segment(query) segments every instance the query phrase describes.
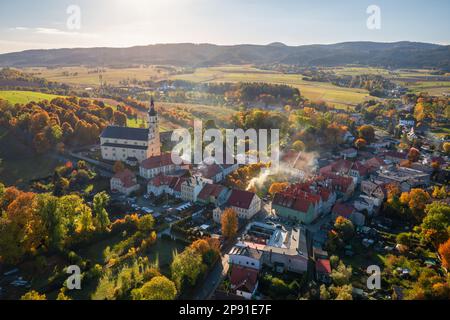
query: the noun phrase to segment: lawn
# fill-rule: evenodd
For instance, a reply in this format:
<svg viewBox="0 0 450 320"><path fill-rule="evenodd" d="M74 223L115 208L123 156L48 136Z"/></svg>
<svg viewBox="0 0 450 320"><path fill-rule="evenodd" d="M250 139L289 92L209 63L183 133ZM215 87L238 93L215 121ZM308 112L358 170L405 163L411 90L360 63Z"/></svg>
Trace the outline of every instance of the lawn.
<svg viewBox="0 0 450 320"><path fill-rule="evenodd" d="M33 101L37 102L43 100L51 100L59 96L55 95L42 93L39 92L27 91L0 91L0 99L8 100L10 103L15 104L17 103L22 104L29 103L27 102Z"/></svg>

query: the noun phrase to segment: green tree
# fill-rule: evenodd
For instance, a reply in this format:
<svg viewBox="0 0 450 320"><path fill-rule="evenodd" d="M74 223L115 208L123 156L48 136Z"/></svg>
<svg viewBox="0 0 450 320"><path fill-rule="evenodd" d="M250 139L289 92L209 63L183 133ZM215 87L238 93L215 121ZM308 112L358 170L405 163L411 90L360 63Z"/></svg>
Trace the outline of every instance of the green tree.
<svg viewBox="0 0 450 320"><path fill-rule="evenodd" d="M193 285L196 283L198 277L205 267L202 262L202 258L201 254L197 252L192 248L187 248L180 254L176 254L171 265L171 271L172 277L179 291L182 287L185 280L188 284Z"/></svg>
<svg viewBox="0 0 450 320"><path fill-rule="evenodd" d="M175 284L170 280L164 276L157 276L152 278L149 282L145 283L141 288L133 291L133 299L138 300L173 300L176 298L177 292Z"/></svg>
<svg viewBox="0 0 450 320"><path fill-rule="evenodd" d="M106 231L110 225L110 221L109 216L106 210L106 206L108 205L110 198L108 194L104 191L103 191L99 193L98 193L94 196L93 203L93 210L95 222L95 225L99 232L100 231Z"/></svg>

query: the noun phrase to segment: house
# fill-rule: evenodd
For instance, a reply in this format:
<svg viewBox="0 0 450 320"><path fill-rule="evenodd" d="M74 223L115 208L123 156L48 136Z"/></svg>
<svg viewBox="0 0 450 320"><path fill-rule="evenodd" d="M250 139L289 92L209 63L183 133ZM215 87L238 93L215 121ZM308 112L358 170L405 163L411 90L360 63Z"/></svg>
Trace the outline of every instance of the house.
<svg viewBox="0 0 450 320"><path fill-rule="evenodd" d="M263 251L256 248L251 248L247 246L240 245L236 245L229 251L228 256L230 265L235 265L242 266L248 268L252 268L256 270L260 270L262 266L261 261Z"/></svg>
<svg viewBox="0 0 450 320"><path fill-rule="evenodd" d="M319 281L327 284L331 282L331 276L330 278L331 272L331 267L330 260L328 259L318 259L316 262L316 279Z"/></svg>
<svg viewBox="0 0 450 320"><path fill-rule="evenodd" d="M357 211L366 212L370 215L372 215L374 211L375 203L373 199L376 199L374 198L369 198L371 197L361 195L361 196L354 200L353 205L353 206Z"/></svg>
<svg viewBox="0 0 450 320"><path fill-rule="evenodd" d="M345 131L343 135L342 136L343 141L346 143L354 143L352 142L356 139L355 138L349 131Z"/></svg>
<svg viewBox="0 0 450 320"><path fill-rule="evenodd" d="M239 218L248 220L261 210L261 200L256 194L252 192L233 189L227 202L227 206L235 210Z"/></svg>
<svg viewBox="0 0 450 320"><path fill-rule="evenodd" d="M365 180L361 182L361 192L371 197L374 197L378 199L382 202L385 198L386 197L385 190L385 184L381 183L377 183L374 181L369 180Z"/></svg>
<svg viewBox="0 0 450 320"><path fill-rule="evenodd" d="M353 195L355 188L355 183L354 178L345 176L341 176L334 173L324 173L316 179L321 179L323 184L326 184L332 191L336 193L337 197L344 200L344 201L348 199Z"/></svg>
<svg viewBox="0 0 450 320"><path fill-rule="evenodd" d="M136 176L133 172L128 169L122 171L115 174L110 180L110 187L112 192L118 192L123 194L128 195L135 191L139 190L140 186L137 182Z"/></svg>
<svg viewBox="0 0 450 320"><path fill-rule="evenodd" d="M151 179L161 174L167 175L176 171L182 169L182 166L175 164L172 160L172 153L163 153L163 154L155 156L148 158L141 162L139 172L140 176L147 179Z"/></svg>
<svg viewBox="0 0 450 320"><path fill-rule="evenodd" d="M224 186L216 184L206 184L200 192L197 197L197 201L203 204L213 204L217 206L221 206L222 205L227 201L229 193L229 189Z"/></svg>
<svg viewBox="0 0 450 320"><path fill-rule="evenodd" d="M256 292L258 284L258 277L259 271L252 268L248 268L236 265L232 265L230 273L230 280L231 290L235 292L236 295L241 296L247 299L251 299Z"/></svg>
<svg viewBox="0 0 450 320"><path fill-rule="evenodd" d="M272 268L277 272L281 273L287 271L298 273L303 273L307 271L308 263L308 247L306 241L305 230L301 227L296 227L287 229L282 226L278 227L258 222L253 222L248 224L244 232L238 245L256 249L262 253L261 260L261 264Z"/></svg>
<svg viewBox="0 0 450 320"><path fill-rule="evenodd" d="M181 184L181 198L186 201L195 202L197 201L197 198L199 194L203 188L206 183L199 177L194 176L187 179L183 182Z"/></svg>
<svg viewBox="0 0 450 320"><path fill-rule="evenodd" d="M358 151L354 148L348 148L350 149L346 149L340 152L340 156L344 158L344 159L355 158L357 157Z"/></svg>
<svg viewBox="0 0 450 320"><path fill-rule="evenodd" d="M353 164L351 161L345 159L341 159L339 160L334 162L320 169L319 172L321 174L334 173L340 175L348 175L351 168Z"/></svg>
<svg viewBox="0 0 450 320"><path fill-rule="evenodd" d="M367 169L369 173L375 172L379 170L382 167L386 165L386 164L383 159L382 159L378 157L373 157L369 159L368 158L365 162L364 160L364 165Z"/></svg>
<svg viewBox="0 0 450 320"><path fill-rule="evenodd" d="M295 184L290 185L287 189L275 194L272 204L272 208L279 216L291 219L303 223L309 224L318 218L320 214L326 213L330 212L332 206L336 200L336 193L329 189L314 182L307 182L303 183Z"/></svg>
<svg viewBox="0 0 450 320"><path fill-rule="evenodd" d="M168 176L161 174L160 174L149 181L147 185L147 190L148 194L152 194L155 196L159 196L164 193L168 194L173 195L173 189L175 185L179 178L178 177Z"/></svg>
<svg viewBox="0 0 450 320"><path fill-rule="evenodd" d="M202 178L205 183L207 183L212 184L217 183L223 180L223 175L222 170L220 166L216 164L211 164L213 165L203 165L192 172L192 175L198 177Z"/></svg>
<svg viewBox="0 0 450 320"><path fill-rule="evenodd" d="M155 109L153 100L152 98L150 105L151 105L148 114L149 128L134 128L115 126L107 126L100 135L101 154L103 159L114 161L123 161L133 165L150 157L160 155L161 149L160 137L158 121L158 115Z"/></svg>
<svg viewBox="0 0 450 320"><path fill-rule="evenodd" d="M362 179L366 177L369 171L367 167L362 163L359 161L357 161L353 163L349 171L349 176L350 176L356 179L356 182L359 183Z"/></svg>

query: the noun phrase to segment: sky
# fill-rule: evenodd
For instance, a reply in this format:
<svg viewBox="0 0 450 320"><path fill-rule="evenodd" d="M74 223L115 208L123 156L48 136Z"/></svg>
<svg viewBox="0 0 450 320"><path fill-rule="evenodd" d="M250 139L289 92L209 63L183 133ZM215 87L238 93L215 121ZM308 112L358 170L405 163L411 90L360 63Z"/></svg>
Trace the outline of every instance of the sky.
<svg viewBox="0 0 450 320"><path fill-rule="evenodd" d="M298 0L38 0L0 0L0 53L37 49L87 47L124 47L162 43L178 43L183 42L225 44L268 44L274 42L282 42L288 45L325 44L349 41L375 41L380 42L413 41L450 44L450 1L446 0ZM367 21L375 13L366 11L372 4L379 8L379 21L379 28L368 28ZM75 5L76 11L66 11Z"/></svg>

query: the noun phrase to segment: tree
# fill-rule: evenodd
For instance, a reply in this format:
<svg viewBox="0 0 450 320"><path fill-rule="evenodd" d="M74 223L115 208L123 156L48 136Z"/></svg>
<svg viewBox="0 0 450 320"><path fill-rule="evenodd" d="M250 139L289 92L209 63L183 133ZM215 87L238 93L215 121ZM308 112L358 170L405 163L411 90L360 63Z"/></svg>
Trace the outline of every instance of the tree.
<svg viewBox="0 0 450 320"><path fill-rule="evenodd" d="M120 161L116 161L114 164L113 169L114 173L118 173L123 171L124 169L125 171L125 165Z"/></svg>
<svg viewBox="0 0 450 320"><path fill-rule="evenodd" d="M108 205L110 198L108 194L104 191L99 193L98 193L94 196L93 201L93 210L96 228L100 231L106 231L111 223L109 217L108 213L106 210L106 206Z"/></svg>
<svg viewBox="0 0 450 320"><path fill-rule="evenodd" d="M198 277L205 267L202 263L202 258L201 254L197 252L193 249L188 247L180 254L176 254L171 265L171 271L172 277L179 291L182 288L185 281L192 286L196 283Z"/></svg>
<svg viewBox="0 0 450 320"><path fill-rule="evenodd" d="M420 154L419 150L415 148L411 148L408 153L407 157L410 162L417 162L419 160Z"/></svg>
<svg viewBox="0 0 450 320"><path fill-rule="evenodd" d="M347 267L342 261L340 261L338 267L332 270L331 277L333 281L333 283L337 285L338 286L342 286L348 284L350 280L352 273L352 268L351 266Z"/></svg>
<svg viewBox="0 0 450 320"><path fill-rule="evenodd" d="M400 196L400 201L403 205L407 205L413 214L417 221L421 221L423 217L424 210L426 206L430 199L430 197L428 193L422 189L417 188L413 188L409 193L405 192Z"/></svg>
<svg viewBox="0 0 450 320"><path fill-rule="evenodd" d="M446 154L450 154L450 142L444 142L442 148L442 149Z"/></svg>
<svg viewBox="0 0 450 320"><path fill-rule="evenodd" d="M177 294L177 290L175 284L170 280L164 276L157 276L152 278L149 282L145 283L139 290L139 292L133 292L134 299L139 300L174 300Z"/></svg>
<svg viewBox="0 0 450 320"><path fill-rule="evenodd" d="M270 187L268 192L273 196L274 195L286 189L289 185L289 183L287 182L274 182Z"/></svg>
<svg viewBox="0 0 450 320"><path fill-rule="evenodd" d="M432 194L432 197L436 199L445 199L447 197L447 193L446 186L444 185L440 188L437 186L435 186Z"/></svg>
<svg viewBox="0 0 450 320"><path fill-rule="evenodd" d="M355 142L355 147L359 150L360 150L366 147L367 145L367 141L363 138L358 138Z"/></svg>
<svg viewBox="0 0 450 320"><path fill-rule="evenodd" d="M238 219L237 214L235 210L231 208L228 208L224 210L224 211L221 218L222 232L222 234L224 237L229 239L234 237L236 235L238 228Z"/></svg>
<svg viewBox="0 0 450 320"><path fill-rule="evenodd" d="M305 145L301 140L297 140L293 143L292 147L294 150L300 152L300 151L304 151L305 149Z"/></svg>
<svg viewBox="0 0 450 320"><path fill-rule="evenodd" d="M56 300L64 301L71 300L73 300L70 297L65 294L65 288L61 288L60 292L59 292L57 297Z"/></svg>
<svg viewBox="0 0 450 320"><path fill-rule="evenodd" d="M120 126L126 126L127 121L127 117L125 113L118 111L114 111L114 124Z"/></svg>
<svg viewBox="0 0 450 320"><path fill-rule="evenodd" d="M21 298L21 300L47 300L46 295L44 294L40 294L36 291L32 290L24 294Z"/></svg>
<svg viewBox="0 0 450 320"><path fill-rule="evenodd" d="M448 204L441 202L436 202L436 201L426 206L425 211L426 215L422 222L421 226L421 238L426 242L433 243L436 247L440 244L446 241L449 237L450 215L450 207Z"/></svg>
<svg viewBox="0 0 450 320"><path fill-rule="evenodd" d="M373 127L369 125L364 125L360 127L359 126L358 131L359 137L364 139L369 143L373 142L375 139L375 131Z"/></svg>
<svg viewBox="0 0 450 320"><path fill-rule="evenodd" d="M353 236L354 232L354 227L353 223L349 220L341 216L338 216L335 221L334 228L340 235L344 240L348 240L349 239Z"/></svg>
<svg viewBox="0 0 450 320"><path fill-rule="evenodd" d="M450 269L450 239L444 243L439 246L439 250L438 250L441 257L443 266L447 269Z"/></svg>

